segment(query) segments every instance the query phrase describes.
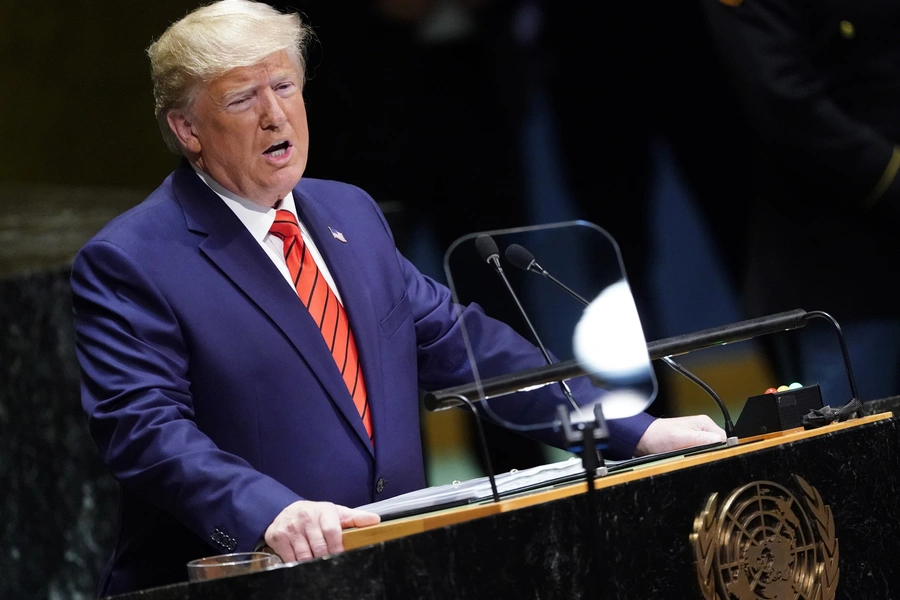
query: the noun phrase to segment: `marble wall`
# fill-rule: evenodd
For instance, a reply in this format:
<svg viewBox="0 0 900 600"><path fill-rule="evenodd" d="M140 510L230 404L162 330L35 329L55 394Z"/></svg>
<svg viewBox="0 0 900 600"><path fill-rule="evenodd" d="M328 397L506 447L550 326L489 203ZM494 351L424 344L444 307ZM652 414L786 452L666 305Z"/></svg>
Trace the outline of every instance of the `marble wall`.
<svg viewBox="0 0 900 600"><path fill-rule="evenodd" d="M117 490L90 437L80 405L78 363L75 355L69 275L71 262L79 248L110 219L139 202L149 190L138 188L101 187L37 184L5 184L0 187L0 597L24 600L55 598L79 599L95 597L100 571L113 546L117 511Z"/></svg>
<svg viewBox="0 0 900 600"><path fill-rule="evenodd" d="M79 399L79 375L74 350L68 265L29 273L23 273L0 280L0 461L0 598L32 599L45 598L93 599L102 566L112 546L116 519L117 490L114 482L101 461L87 430Z"/></svg>

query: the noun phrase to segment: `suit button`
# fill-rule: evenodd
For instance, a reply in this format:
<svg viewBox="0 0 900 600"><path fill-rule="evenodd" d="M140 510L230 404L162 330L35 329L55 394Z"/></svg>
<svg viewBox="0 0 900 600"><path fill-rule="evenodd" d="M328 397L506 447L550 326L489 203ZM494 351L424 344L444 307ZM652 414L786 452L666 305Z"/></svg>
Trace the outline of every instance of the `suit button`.
<svg viewBox="0 0 900 600"><path fill-rule="evenodd" d="M384 489L385 481L383 478L379 478L377 482L376 483L376 488L375 488L377 493L381 493Z"/></svg>

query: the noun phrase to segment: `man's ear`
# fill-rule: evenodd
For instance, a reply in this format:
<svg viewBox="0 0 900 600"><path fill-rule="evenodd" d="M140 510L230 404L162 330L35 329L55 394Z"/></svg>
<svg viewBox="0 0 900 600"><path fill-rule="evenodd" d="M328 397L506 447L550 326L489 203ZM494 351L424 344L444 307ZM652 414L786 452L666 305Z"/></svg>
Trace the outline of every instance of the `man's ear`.
<svg viewBox="0 0 900 600"><path fill-rule="evenodd" d="M170 129L178 139L184 149L191 154L199 155L201 152L201 143L195 131L192 120L186 112L182 109L172 109L168 113L166 118Z"/></svg>

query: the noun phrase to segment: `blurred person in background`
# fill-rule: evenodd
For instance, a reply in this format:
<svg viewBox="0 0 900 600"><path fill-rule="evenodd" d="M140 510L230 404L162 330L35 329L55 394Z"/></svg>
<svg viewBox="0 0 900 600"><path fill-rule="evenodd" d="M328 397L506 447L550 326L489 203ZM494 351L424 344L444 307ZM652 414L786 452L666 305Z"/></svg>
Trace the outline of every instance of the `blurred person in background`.
<svg viewBox="0 0 900 600"><path fill-rule="evenodd" d="M746 308L751 317L798 308L825 311L838 321L846 338L861 401L882 398L900 393L900 308L896 302L892 277L900 256L900 239L897 235L900 199L900 3L893 0L829 0L815 3L802 0L704 0L711 29L740 101L739 106L753 132L753 171L754 195L745 294ZM824 404L843 405L851 397L835 329L818 319L804 329L772 340L773 362L784 381L821 384Z"/></svg>

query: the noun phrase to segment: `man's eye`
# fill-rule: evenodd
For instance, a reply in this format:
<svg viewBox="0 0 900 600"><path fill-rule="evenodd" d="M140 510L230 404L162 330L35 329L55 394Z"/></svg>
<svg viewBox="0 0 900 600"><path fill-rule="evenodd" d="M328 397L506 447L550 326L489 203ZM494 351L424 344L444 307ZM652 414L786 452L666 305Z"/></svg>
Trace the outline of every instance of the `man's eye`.
<svg viewBox="0 0 900 600"><path fill-rule="evenodd" d="M248 99L247 97L243 97L235 100L229 103L229 106L239 106L245 103Z"/></svg>
<svg viewBox="0 0 900 600"><path fill-rule="evenodd" d="M286 90L291 88L295 85L291 82L287 82L277 85L275 90Z"/></svg>

